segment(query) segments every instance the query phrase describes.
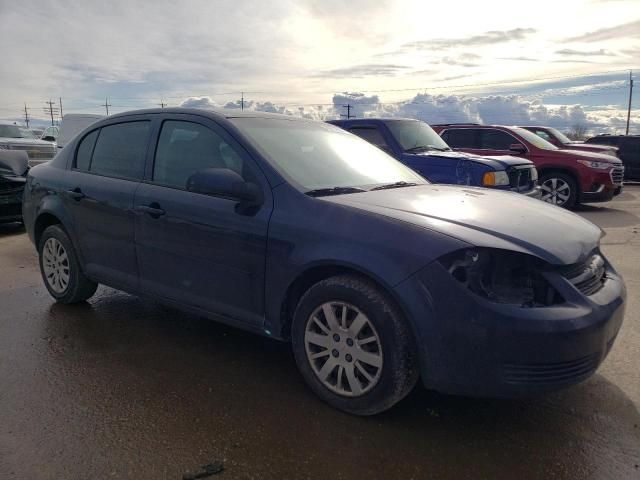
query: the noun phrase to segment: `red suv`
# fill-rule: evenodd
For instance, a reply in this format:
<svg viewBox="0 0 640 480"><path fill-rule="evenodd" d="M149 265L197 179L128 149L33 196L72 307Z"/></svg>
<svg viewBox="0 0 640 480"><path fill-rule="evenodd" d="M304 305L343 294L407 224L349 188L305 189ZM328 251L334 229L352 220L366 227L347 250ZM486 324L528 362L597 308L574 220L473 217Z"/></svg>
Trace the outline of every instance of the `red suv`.
<svg viewBox="0 0 640 480"><path fill-rule="evenodd" d="M523 128L532 132L552 144L561 149L569 149L581 151L587 151L617 156L618 148L614 146L604 145L588 144L583 142L570 140L568 137L556 129L551 127L531 126L522 126L519 128Z"/></svg>
<svg viewBox="0 0 640 480"><path fill-rule="evenodd" d="M624 168L621 161L613 156L590 152L560 149L533 133L523 128L491 125L459 124L431 125L453 149L485 156L506 155L518 155L530 160L534 163L539 173L539 182L542 188L542 199L550 203L567 208L571 208L578 203L600 202L610 200L622 191Z"/></svg>

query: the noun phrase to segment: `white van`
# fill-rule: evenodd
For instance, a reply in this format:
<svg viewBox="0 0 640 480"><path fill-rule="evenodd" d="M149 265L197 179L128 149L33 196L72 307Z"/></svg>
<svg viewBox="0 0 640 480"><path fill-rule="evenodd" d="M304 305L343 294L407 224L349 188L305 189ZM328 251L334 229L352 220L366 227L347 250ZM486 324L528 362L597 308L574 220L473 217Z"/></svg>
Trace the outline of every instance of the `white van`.
<svg viewBox="0 0 640 480"><path fill-rule="evenodd" d="M71 113L63 116L59 129L58 135L56 140L58 148L62 148L79 133L87 127L102 118L104 118L104 115L92 114L75 114Z"/></svg>

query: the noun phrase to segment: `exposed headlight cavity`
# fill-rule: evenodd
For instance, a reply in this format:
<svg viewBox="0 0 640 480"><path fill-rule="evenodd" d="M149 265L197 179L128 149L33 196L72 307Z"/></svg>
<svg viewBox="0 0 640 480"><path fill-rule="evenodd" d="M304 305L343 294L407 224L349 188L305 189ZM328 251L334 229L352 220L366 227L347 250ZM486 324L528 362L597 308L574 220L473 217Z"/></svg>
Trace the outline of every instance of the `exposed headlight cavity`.
<svg viewBox="0 0 640 480"><path fill-rule="evenodd" d="M540 273L545 267L545 263L541 260L526 254L506 250L482 248L475 248L455 252L441 258L440 262L456 280L465 286L474 293L490 301L503 304L512 304L527 308L547 306L563 302L562 298Z"/></svg>

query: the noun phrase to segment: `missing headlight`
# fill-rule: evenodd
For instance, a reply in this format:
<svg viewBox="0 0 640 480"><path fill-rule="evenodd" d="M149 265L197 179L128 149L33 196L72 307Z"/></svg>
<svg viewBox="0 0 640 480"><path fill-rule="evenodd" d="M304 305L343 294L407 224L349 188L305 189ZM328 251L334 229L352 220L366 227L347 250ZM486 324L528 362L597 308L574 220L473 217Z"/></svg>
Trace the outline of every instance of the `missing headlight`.
<svg viewBox="0 0 640 480"><path fill-rule="evenodd" d="M474 293L486 299L497 303L518 305L526 308L547 306L563 302L562 298L540 273L544 266L544 262L532 256L521 253L497 249L477 248L454 252L441 258L440 262L451 274L458 281Z"/></svg>

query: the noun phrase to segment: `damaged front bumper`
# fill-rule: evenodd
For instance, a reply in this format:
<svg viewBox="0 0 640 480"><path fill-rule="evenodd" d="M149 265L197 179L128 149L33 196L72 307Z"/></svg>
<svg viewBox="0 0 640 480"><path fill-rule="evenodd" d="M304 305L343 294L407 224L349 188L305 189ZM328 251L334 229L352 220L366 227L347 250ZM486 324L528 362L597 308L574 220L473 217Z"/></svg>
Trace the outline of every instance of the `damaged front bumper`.
<svg viewBox="0 0 640 480"><path fill-rule="evenodd" d="M434 262L396 288L396 293L403 299L410 316L420 348L420 360L423 383L429 388L445 393L475 396L500 397L522 396L551 391L582 381L592 375L610 350L622 323L626 297L624 281L606 261L604 279L597 291L582 291L558 271L545 274L548 281L562 296L563 302L548 306L526 308L518 305L494 303L473 293L454 278L440 262Z"/></svg>

